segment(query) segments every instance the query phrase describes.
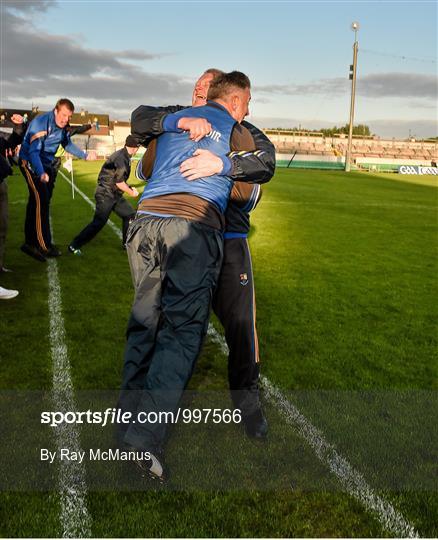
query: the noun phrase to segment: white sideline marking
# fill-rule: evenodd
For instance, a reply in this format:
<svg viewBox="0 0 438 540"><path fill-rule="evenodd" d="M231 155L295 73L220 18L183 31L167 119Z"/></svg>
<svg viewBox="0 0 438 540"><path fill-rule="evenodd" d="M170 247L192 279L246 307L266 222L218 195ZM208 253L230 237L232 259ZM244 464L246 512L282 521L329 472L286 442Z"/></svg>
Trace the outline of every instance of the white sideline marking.
<svg viewBox="0 0 438 540"><path fill-rule="evenodd" d="M85 194L75 185L73 185L74 189L93 209L94 210L95 209L95 205L91 199ZM110 219L109 219L107 223L111 228L116 235L122 240L123 236L122 237L122 232L118 226ZM60 170L58 172L70 185L71 187L72 183L71 180Z"/></svg>
<svg viewBox="0 0 438 540"><path fill-rule="evenodd" d="M419 538L418 534L412 525L387 501L375 493L359 471L355 470L343 456L338 453L334 446L325 440L323 433L319 430L288 400L281 391L270 382L266 377L261 376L261 385L265 392L265 396L269 402L275 405L285 419L311 447L320 461L336 476L347 493L361 503L367 510L376 515L378 520L383 527L397 537L408 538ZM228 348L225 340L210 323L207 332L212 341L219 345L223 354L228 355Z"/></svg>
<svg viewBox="0 0 438 540"><path fill-rule="evenodd" d="M348 494L360 502L366 510L374 514L384 529L400 538L419 538L419 535L413 526L387 501L375 493L366 481L360 472L355 470L344 457L337 452L334 446L326 441L323 434L290 402L286 398L279 389L272 384L267 378L262 376L261 381L267 399L278 408L288 424L295 428L299 434L311 447L320 461L329 468L332 473L336 476ZM228 355L228 347L224 337L218 333L210 322L207 333L211 340L218 345L224 355ZM90 204L94 207L92 201L75 186L78 193ZM71 182L63 175L66 181Z"/></svg>
<svg viewBox="0 0 438 540"><path fill-rule="evenodd" d="M59 411L71 411L77 410L75 403L66 341L64 320L62 310L61 292L56 259L49 258L47 262L48 286L49 290L48 303L50 322L50 341L53 372L53 386L52 393L54 410ZM87 491L85 479L85 469L81 463L62 460L59 466L59 489L61 510L60 517L63 538L82 538L91 536L91 521L86 504L86 497ZM55 433L58 451L62 448L68 448L73 451L81 451L78 428L73 424L65 424L55 428Z"/></svg>
<svg viewBox="0 0 438 540"><path fill-rule="evenodd" d="M334 446L325 440L323 433L319 430L309 421L300 412L266 377L261 377L261 384L264 389L266 398L278 408L288 423L295 428L303 439L311 446L319 460L329 467L330 471L336 476L347 493L356 499L369 511L376 516L378 520L387 531L400 538L418 538L419 534L409 522L388 501L376 494L359 471L354 468L343 456L338 453Z"/></svg>

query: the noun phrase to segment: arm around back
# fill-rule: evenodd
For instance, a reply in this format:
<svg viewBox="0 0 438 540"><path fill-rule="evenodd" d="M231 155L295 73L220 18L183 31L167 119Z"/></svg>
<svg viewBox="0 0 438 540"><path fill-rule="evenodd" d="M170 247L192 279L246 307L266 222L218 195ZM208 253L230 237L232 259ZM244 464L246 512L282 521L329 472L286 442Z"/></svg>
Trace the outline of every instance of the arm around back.
<svg viewBox="0 0 438 540"><path fill-rule="evenodd" d="M243 121L241 125L248 130L252 137L255 146L255 150L244 149L240 151L234 151L229 154L232 165L230 176L235 180L257 183L266 183L271 179L275 171L275 147L265 134L260 130L248 122Z"/></svg>

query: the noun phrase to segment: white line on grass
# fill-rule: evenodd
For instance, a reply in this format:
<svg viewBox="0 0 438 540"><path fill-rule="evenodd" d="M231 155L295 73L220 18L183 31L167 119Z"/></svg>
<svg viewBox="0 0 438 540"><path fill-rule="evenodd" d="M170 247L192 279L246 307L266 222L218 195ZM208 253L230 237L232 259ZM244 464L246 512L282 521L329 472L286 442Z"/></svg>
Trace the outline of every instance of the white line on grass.
<svg viewBox="0 0 438 540"><path fill-rule="evenodd" d="M285 419L311 447L320 461L329 468L332 473L336 476L348 494L356 499L369 511L375 515L383 527L397 537L418 538L418 534L412 525L387 501L375 493L359 471L355 470L343 456L339 454L333 445L326 441L322 432L315 427L284 395L281 391L266 378L262 375L261 384L268 401L275 405ZM228 356L228 348L224 337L219 334L211 323L208 328L208 334L212 341L218 344L224 354Z"/></svg>
<svg viewBox="0 0 438 540"><path fill-rule="evenodd" d="M265 377L261 377L261 382L267 399L278 408L288 424L292 426L311 447L320 461L329 468L332 473L336 476L348 494L360 502L366 510L375 515L382 527L397 537L418 538L418 534L414 527L387 501L375 493L359 471L355 470L344 457L339 454L333 445L326 441L322 432L315 427L284 395L284 394ZM211 322L208 327L208 335L212 341L218 345L224 355L228 355L228 348L224 337L218 333ZM75 186L78 193L90 204L94 207L92 201ZM66 176L62 175L69 183L71 182Z"/></svg>
<svg viewBox="0 0 438 540"><path fill-rule="evenodd" d="M56 259L48 259L47 264L48 284L49 290L48 303L50 322L50 340L53 371L53 386L52 393L54 410L64 412L76 410L69 358L66 342L65 328L62 310L61 292ZM91 536L91 521L86 504L86 497L87 491L85 479L85 470L82 464L74 461L69 462L63 459L60 463L59 478L59 487L61 511L60 518L63 538L79 538ZM63 447L77 452L81 450L78 430L75 424L63 424L55 428L55 432L58 451Z"/></svg>
<svg viewBox="0 0 438 540"><path fill-rule="evenodd" d="M295 405L288 401L282 392L265 377L261 377L261 382L264 389L266 398L278 408L288 424L290 424L311 447L320 461L329 467L330 471L336 476L347 493L356 499L369 511L376 516L378 520L385 529L397 537L408 538L418 538L419 535L413 526L405 519L403 515L394 508L392 504L374 492L360 472L354 468L343 456L338 453L334 446L325 440L323 433L319 430L304 416L300 412Z"/></svg>

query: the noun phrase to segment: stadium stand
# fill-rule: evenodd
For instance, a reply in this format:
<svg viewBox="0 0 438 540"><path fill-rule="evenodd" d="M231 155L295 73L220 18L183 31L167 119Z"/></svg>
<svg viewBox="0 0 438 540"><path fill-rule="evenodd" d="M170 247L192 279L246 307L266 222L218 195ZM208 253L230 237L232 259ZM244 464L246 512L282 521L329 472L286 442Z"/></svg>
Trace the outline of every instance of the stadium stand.
<svg viewBox="0 0 438 540"><path fill-rule="evenodd" d="M345 157L348 143L348 138L344 135L329 137L324 137L322 133L279 130L264 130L275 146L277 151L278 165L283 166L296 167L313 166L323 168L340 168ZM355 137L352 142L352 158L356 167L376 170L396 170L402 164L421 165L430 166L432 161L436 161L438 156L438 143L431 141L413 141L386 140L370 137Z"/></svg>

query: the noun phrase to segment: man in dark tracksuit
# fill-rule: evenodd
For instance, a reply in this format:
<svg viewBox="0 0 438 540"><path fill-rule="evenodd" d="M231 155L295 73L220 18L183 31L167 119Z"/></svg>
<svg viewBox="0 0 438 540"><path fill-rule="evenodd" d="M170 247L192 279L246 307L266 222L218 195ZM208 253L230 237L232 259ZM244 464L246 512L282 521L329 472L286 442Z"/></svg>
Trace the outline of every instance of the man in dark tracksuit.
<svg viewBox="0 0 438 540"><path fill-rule="evenodd" d="M0 272L7 271L3 266L3 262L6 239L6 235L8 226L8 187L6 178L13 173L8 159L9 151L14 151L17 146L22 142L24 133L23 118L21 115L15 114L10 117L14 125L12 133L0 133Z"/></svg>
<svg viewBox="0 0 438 540"><path fill-rule="evenodd" d="M80 248L94 238L107 222L113 210L122 220L123 224L123 246L125 245L126 239L126 235L130 220L135 216L135 211L123 196L123 192L135 197L139 196L136 188L131 188L127 183L131 170L131 157L138 151L138 145L136 141L132 136L128 136L123 148L115 152L107 159L102 167L98 177L98 183L95 194L96 205L93 219L72 241L69 246L69 252L78 255L82 254Z"/></svg>
<svg viewBox="0 0 438 540"><path fill-rule="evenodd" d="M267 425L262 412L259 395L259 359L258 342L255 321L255 297L251 258L247 237L250 228L249 213L256 206L261 196L260 185L235 182L225 216L226 226L224 237L224 257L220 277L213 301L213 308L225 330L225 335L229 350L228 365L228 379L234 406L241 410L245 428L249 436L259 438L266 435ZM233 180L246 179L261 183L269 181L275 171L275 149L267 137L253 125L245 121L241 124L248 129L253 137L256 149L254 152L232 152L228 156L232 164L230 176ZM144 145L148 145L150 139L163 133L163 124L168 114L186 108L180 106L162 107L158 108L142 106L133 111L131 122L131 131ZM196 83L192 100L195 105L205 99L210 83L219 70L207 70ZM155 153L156 140L152 139L142 161L137 166L137 178L147 181L151 171ZM190 171L190 159L185 168ZM213 76L207 77L211 71Z"/></svg>
<svg viewBox="0 0 438 540"><path fill-rule="evenodd" d="M71 142L67 127L74 111L74 104L66 98L58 100L54 110L34 118L29 125L19 154L21 171L27 183L29 194L29 198L26 210L25 231L25 242L21 247L23 252L41 262L45 262L47 257L55 257L60 255L59 250L52 243L50 224L50 205L56 178L56 171L51 167L60 144L69 152L80 159L89 159L86 153L79 149L75 144Z"/></svg>
<svg viewBox="0 0 438 540"><path fill-rule="evenodd" d="M11 272L3 266L7 232L8 226L8 187L6 178L12 173L12 169L8 160L9 153L14 151L17 146L21 143L24 134L23 119L21 115L15 114L10 117L14 125L12 134L0 132L0 273ZM0 286L0 299L8 299L13 298L18 295L18 291L10 289L6 289Z"/></svg>
<svg viewBox="0 0 438 540"><path fill-rule="evenodd" d="M249 80L239 72L222 75L224 83L215 101L203 107L189 109L171 115L172 127L158 139L156 159L151 179L144 191L138 209L139 217L131 224L128 236L128 254L136 293L130 320L128 325L122 388L119 404L122 411L149 412L175 411L182 392L190 378L206 332L212 293L217 283L222 255L222 243L223 215L233 183L223 172L229 165L224 158L233 149L254 148L251 134L235 123L242 121L247 112L250 97ZM132 448L150 451L153 458L138 464L146 472L162 480L164 472L157 456L161 451L166 428L164 423L130 423L122 441ZM221 173L193 182L187 181L178 168L184 158L192 155L197 148L213 150L224 161ZM204 118L209 122L202 139L188 127L187 120L191 121ZM192 140L184 133L174 132L179 129L190 130ZM232 148L236 140L240 138L241 148ZM138 400L135 394L144 389Z"/></svg>
<svg viewBox="0 0 438 540"><path fill-rule="evenodd" d="M250 227L249 212L253 210L261 198L261 188L258 184L246 185L251 191L239 189L242 182L236 182L237 194L232 193L226 214L226 227L224 235L224 256L218 285L213 300L213 309L224 329L226 341L229 347L228 366L228 379L234 406L242 411L242 416L248 435L258 438L266 436L267 426L263 416L259 395L259 383L260 369L258 340L256 326L256 312L254 284L250 249L247 238Z"/></svg>

